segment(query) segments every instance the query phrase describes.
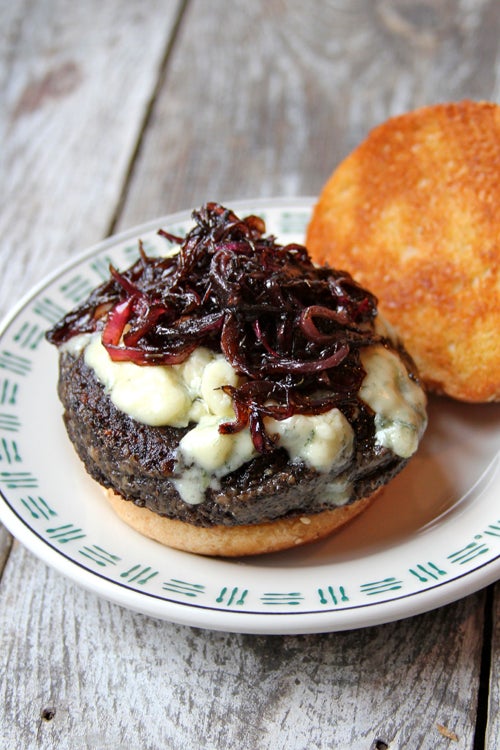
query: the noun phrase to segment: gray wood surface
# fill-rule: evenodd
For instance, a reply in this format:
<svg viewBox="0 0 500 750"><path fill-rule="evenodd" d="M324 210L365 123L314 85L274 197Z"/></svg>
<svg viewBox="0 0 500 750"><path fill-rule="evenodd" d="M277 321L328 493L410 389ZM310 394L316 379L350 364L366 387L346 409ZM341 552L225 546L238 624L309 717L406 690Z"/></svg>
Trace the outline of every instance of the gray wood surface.
<svg viewBox="0 0 500 750"><path fill-rule="evenodd" d="M5 714L3 747L14 748L19 735L31 739L30 747L124 749L135 748L284 748L294 750L316 748L344 748L368 750L375 739L383 740L392 748L449 748L449 741L439 732L438 725L446 726L460 738L459 747L473 748L477 670L481 650L482 594L414 619L355 632L302 636L250 636L203 631L162 622L118 608L87 593L40 564L17 544L4 576L0 598L0 633L9 646L8 660L11 679L5 682L0 697ZM51 721L41 718L54 710Z"/></svg>
<svg viewBox="0 0 500 750"><path fill-rule="evenodd" d="M498 69L499 6L497 2L430 2L346 0L334 2L291 0L279 2L235 0L230 5L193 0L188 6L135 166L118 226L132 226L168 211L198 205L209 197L223 201L260 196L293 195L317 195L335 165L378 123L393 115L426 103L471 97L498 100L500 96Z"/></svg>
<svg viewBox="0 0 500 750"><path fill-rule="evenodd" d="M153 97L180 3L149 0L145 3L90 0L72 7L65 0L19 1L1 2L1 34L0 61L3 84L0 88L2 148L0 235L2 239L2 272L0 276L0 313L38 280L74 253L99 240L106 234L119 204L124 183L139 140L150 101Z"/></svg>
<svg viewBox="0 0 500 750"><path fill-rule="evenodd" d="M104 0L75 4L57 0L0 2L1 191L0 228L0 309L2 313L47 272L112 231L209 200L229 201L249 197L316 194L335 165L379 120L424 103L468 97L500 101L500 5L495 0L375 1L188 0ZM215 633L158 621L113 605L81 589L41 562L0 530L0 748L125 749L186 748L256 750L263 748L369 750L373 747L478 750L499 748L500 661L499 600L480 592L454 604L405 621L347 633L285 637Z"/></svg>
<svg viewBox="0 0 500 750"><path fill-rule="evenodd" d="M488 652L488 656L491 660L489 683L485 688L488 692L487 731L486 748L494 748L498 746L500 735L500 588L498 584L495 588L494 599L490 624L492 631L491 647L490 649L487 638L484 645Z"/></svg>

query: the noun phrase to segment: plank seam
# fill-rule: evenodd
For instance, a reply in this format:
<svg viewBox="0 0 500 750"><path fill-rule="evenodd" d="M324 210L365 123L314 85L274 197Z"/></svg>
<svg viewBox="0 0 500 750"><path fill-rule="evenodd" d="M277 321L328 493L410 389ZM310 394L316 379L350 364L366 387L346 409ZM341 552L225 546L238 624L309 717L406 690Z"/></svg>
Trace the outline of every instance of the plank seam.
<svg viewBox="0 0 500 750"><path fill-rule="evenodd" d="M0 554L0 581L1 581L5 569L10 555L12 550L13 542L13 537L4 527L6 539ZM0 532L3 533L3 532L0 528Z"/></svg>
<svg viewBox="0 0 500 750"><path fill-rule="evenodd" d="M489 586L486 591L484 611L483 635L480 667L478 695L473 750L486 750L487 730L489 710L490 680L492 661L493 611L494 594L493 593L493 586Z"/></svg>
<svg viewBox="0 0 500 750"><path fill-rule="evenodd" d="M145 109L141 125L139 129L134 148L132 150L128 165L116 206L104 236L110 236L114 234L125 203L137 160L141 150L144 135L150 123L158 96L166 77L168 65L178 38L180 29L188 7L191 0L181 0L178 14L168 38L158 70L157 80Z"/></svg>

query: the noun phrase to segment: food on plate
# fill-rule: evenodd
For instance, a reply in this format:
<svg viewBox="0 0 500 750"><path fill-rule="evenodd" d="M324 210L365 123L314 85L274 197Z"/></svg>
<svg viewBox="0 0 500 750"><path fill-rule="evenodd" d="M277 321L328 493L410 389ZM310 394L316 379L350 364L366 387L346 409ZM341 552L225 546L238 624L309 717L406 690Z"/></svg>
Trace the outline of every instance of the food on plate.
<svg viewBox="0 0 500 750"><path fill-rule="evenodd" d="M139 259L125 271L110 268L110 277L46 334L59 351L59 390L67 432L88 473L104 488L114 510L135 529L169 546L207 555L238 556L276 551L322 538L364 510L378 491L400 471L415 452L426 425L426 400L411 359L377 315L376 299L344 272L313 266L303 245L282 245L266 234L264 221L255 215L242 218L215 202L193 212L194 226L183 240L163 230L166 254L148 257L141 247Z"/></svg>
<svg viewBox="0 0 500 750"><path fill-rule="evenodd" d="M380 313L392 324L416 363L422 379L429 389L465 401L476 402L500 400L500 157L500 106L492 103L465 101L425 107L389 120L378 127L337 167L323 188L307 231L307 246L313 260L348 270L360 284L366 285L378 297Z"/></svg>

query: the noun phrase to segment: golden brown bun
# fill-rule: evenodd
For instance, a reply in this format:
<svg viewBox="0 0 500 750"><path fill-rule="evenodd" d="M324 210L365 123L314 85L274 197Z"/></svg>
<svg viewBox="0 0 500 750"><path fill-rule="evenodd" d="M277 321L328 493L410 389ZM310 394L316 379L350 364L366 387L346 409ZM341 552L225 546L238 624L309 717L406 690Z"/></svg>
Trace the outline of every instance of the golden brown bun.
<svg viewBox="0 0 500 750"><path fill-rule="evenodd" d="M148 509L139 507L110 490L106 490L105 494L113 509L123 521L142 534L170 547L203 555L231 557L262 554L296 547L325 537L341 527L365 510L380 491L379 489L369 497L358 500L351 504L312 515L304 515L296 518L282 519L267 523L230 527L218 526L207 528L194 526L188 523L166 518L158 515Z"/></svg>
<svg viewBox="0 0 500 750"><path fill-rule="evenodd" d="M306 244L315 261L350 271L356 279L378 296L380 312L396 329L419 368L422 379L430 389L464 401L500 401L500 107L491 103L465 101L426 107L392 119L373 130L359 147L341 163L324 187L310 223Z"/></svg>

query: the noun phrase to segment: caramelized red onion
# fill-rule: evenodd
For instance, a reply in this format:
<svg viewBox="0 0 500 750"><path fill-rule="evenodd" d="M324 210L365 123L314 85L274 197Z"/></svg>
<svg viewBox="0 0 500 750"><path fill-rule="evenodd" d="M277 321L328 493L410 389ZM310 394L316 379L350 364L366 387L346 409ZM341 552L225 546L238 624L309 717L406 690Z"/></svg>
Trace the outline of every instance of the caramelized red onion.
<svg viewBox="0 0 500 750"><path fill-rule="evenodd" d="M79 334L102 330L102 342L113 361L131 361L141 366L181 364L199 345L221 352L245 381L238 387L223 388L232 398L236 418L219 426L222 433L232 433L249 426L256 449L262 453L275 448L274 438L265 432L264 417L284 419L295 414L318 414L335 407L348 412L357 402L357 394L365 374L358 350L379 340L372 325L376 312L376 298L357 284L348 273L313 266L303 245L280 246L272 236L264 236L265 224L257 215L240 219L231 211L213 202L192 213L196 225L184 239L159 230L164 239L179 245L179 253L169 257L148 257L140 244L140 259L122 274L111 266L110 279L96 289L82 305L69 313L46 334L49 341L57 346Z"/></svg>

